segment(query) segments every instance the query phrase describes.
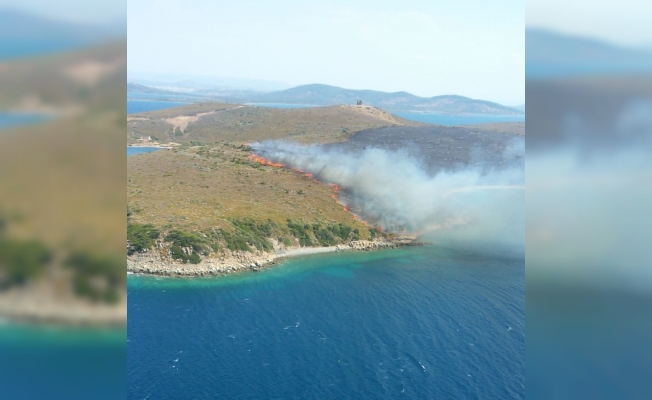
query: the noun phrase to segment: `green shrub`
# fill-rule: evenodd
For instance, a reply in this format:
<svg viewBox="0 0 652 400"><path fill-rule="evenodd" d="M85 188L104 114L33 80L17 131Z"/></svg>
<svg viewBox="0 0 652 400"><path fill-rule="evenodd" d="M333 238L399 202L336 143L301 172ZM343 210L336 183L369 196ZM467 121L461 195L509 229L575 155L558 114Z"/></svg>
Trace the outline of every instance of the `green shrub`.
<svg viewBox="0 0 652 400"><path fill-rule="evenodd" d="M29 280L37 277L43 273L52 256L51 252L41 242L35 241L22 241L10 239L0 239L0 288L5 287L9 287L16 284L24 284Z"/></svg>
<svg viewBox="0 0 652 400"><path fill-rule="evenodd" d="M199 264L201 262L201 258L198 254L194 252L189 255L185 254L183 250L180 246L176 245L172 245L170 248L170 254L173 259L178 260L182 260L183 263Z"/></svg>
<svg viewBox="0 0 652 400"><path fill-rule="evenodd" d="M201 252L206 254L208 246L205 243L205 241L199 234L195 233L184 232L179 230L173 230L168 232L165 238L165 241L170 242L174 245L181 247L191 247L194 252Z"/></svg>
<svg viewBox="0 0 652 400"><path fill-rule="evenodd" d="M269 219L265 222L262 222L247 218L243 219L234 219L230 220L234 227L234 231L223 231L223 236L227 244L227 247L232 250L251 251L251 246L261 251L269 251L273 250L273 245L267 238L273 237L279 229L276 223Z"/></svg>
<svg viewBox="0 0 652 400"><path fill-rule="evenodd" d="M234 251L251 251L245 239L241 237L236 234L233 234L229 232L223 231L223 236L226 243L228 249Z"/></svg>
<svg viewBox="0 0 652 400"><path fill-rule="evenodd" d="M140 252L146 249L151 249L155 241L160 235L159 231L152 224L144 224L132 223L127 225L127 235L128 245L127 252L129 256L136 252Z"/></svg>
<svg viewBox="0 0 652 400"><path fill-rule="evenodd" d="M381 236L386 237L386 235L381 229L375 228L370 228L369 231L370 235L372 240L376 238L377 236Z"/></svg>
<svg viewBox="0 0 652 400"><path fill-rule="evenodd" d="M180 230L173 230L168 232L164 240L171 243L170 252L171 257L176 260L181 260L185 263L190 262L194 264L200 263L201 261L199 254L208 255L211 248L217 248L217 244L212 241L204 239L200 234L191 232L184 232ZM192 250L190 255L184 253L182 248L191 248Z"/></svg>
<svg viewBox="0 0 652 400"><path fill-rule="evenodd" d="M312 240L310 236L310 232L311 226L308 224L303 224L296 223L291 220L288 220L287 225L291 234L299 240L300 246L304 247L313 246Z"/></svg>
<svg viewBox="0 0 652 400"><path fill-rule="evenodd" d="M341 223L338 224L329 226L329 230L335 235L339 237L343 240L347 240L349 236L352 230L353 229L349 226L345 224Z"/></svg>
<svg viewBox="0 0 652 400"><path fill-rule="evenodd" d="M333 235L327 228L323 228L319 227L319 228L313 231L317 240L322 246L329 246L337 244L338 242L336 238Z"/></svg>
<svg viewBox="0 0 652 400"><path fill-rule="evenodd" d="M73 270L73 288L76 295L80 297L84 297L94 301L99 301L109 303L116 303L119 299L118 292L119 288L123 287L126 281L126 272L124 261L111 256L100 255L86 252L74 252L64 260L64 266ZM98 278L104 281L104 285L94 285L93 282Z"/></svg>
<svg viewBox="0 0 652 400"><path fill-rule="evenodd" d="M180 259L186 261L184 260L185 256L185 253L184 255L183 251L180 246L174 245L170 247L170 254L172 258L176 260Z"/></svg>

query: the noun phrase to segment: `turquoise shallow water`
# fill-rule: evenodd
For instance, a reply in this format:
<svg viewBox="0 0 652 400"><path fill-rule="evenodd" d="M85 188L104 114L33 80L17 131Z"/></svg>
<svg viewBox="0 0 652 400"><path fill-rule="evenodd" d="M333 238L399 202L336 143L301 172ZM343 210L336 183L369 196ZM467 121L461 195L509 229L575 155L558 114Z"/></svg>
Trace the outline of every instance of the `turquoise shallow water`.
<svg viewBox="0 0 652 400"><path fill-rule="evenodd" d="M248 399L271 398L355 399L366 398L524 398L525 388L524 261L522 256L422 247L364 253L327 254L294 259L261 272L214 278L180 279L129 275L129 306L127 382L128 398L235 398Z"/></svg>
<svg viewBox="0 0 652 400"><path fill-rule="evenodd" d="M125 377L126 373L126 329L83 329L22 325L3 322L0 326L0 379L1 397L8 399L111 399L125 398L126 393Z"/></svg>
<svg viewBox="0 0 652 400"><path fill-rule="evenodd" d="M155 147L129 147L128 145L127 150L127 156L135 155L140 154L144 154L156 151L162 150L161 148Z"/></svg>

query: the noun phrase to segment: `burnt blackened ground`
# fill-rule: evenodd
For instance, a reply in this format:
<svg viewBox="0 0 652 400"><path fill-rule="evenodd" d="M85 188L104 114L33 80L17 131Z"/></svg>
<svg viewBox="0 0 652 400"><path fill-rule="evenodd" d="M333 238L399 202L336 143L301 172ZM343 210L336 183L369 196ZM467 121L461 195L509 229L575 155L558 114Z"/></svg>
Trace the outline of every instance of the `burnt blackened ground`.
<svg viewBox="0 0 652 400"><path fill-rule="evenodd" d="M348 141L324 146L348 151L358 152L371 147L393 150L405 150L410 155L420 160L433 175L443 170L456 170L472 166L487 170L515 166L524 167L524 137L512 134L491 131L470 127L426 126L428 127L390 127L364 130L353 135Z"/></svg>

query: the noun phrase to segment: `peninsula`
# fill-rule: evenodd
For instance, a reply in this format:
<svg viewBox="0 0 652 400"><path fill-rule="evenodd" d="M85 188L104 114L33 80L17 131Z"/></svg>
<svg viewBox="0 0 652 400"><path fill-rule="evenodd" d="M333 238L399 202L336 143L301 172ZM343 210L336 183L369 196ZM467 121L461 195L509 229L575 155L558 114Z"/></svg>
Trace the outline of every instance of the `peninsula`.
<svg viewBox="0 0 652 400"><path fill-rule="evenodd" d="M220 275L245 270L257 270L284 257L326 251L367 250L415 244L414 238L398 236L368 225L337 202L338 187L317 181L311 175L270 163L257 157L246 143L256 140L283 139L303 143L332 143L346 141L352 134L366 129L397 126L421 126L425 124L406 120L374 107L345 105L305 109L276 109L220 103L202 103L170 109L131 115L128 122L128 142L144 145L148 142L168 149L128 157L128 272L180 276Z"/></svg>

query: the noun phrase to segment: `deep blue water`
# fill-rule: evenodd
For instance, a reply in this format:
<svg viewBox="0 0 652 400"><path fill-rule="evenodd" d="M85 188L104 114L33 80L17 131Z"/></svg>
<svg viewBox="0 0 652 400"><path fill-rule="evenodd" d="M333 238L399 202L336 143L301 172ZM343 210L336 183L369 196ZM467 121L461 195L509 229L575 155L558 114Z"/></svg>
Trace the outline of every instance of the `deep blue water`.
<svg viewBox="0 0 652 400"><path fill-rule="evenodd" d="M348 399L381 398L432 399L437 398L494 399L525 398L524 258L424 247L374 252L330 254L295 259L261 272L214 278L181 279L129 275L127 391L130 399L156 398L229 399Z"/></svg>
<svg viewBox="0 0 652 400"><path fill-rule="evenodd" d="M185 105L190 103L180 102L157 101L143 100L139 100L127 99L127 114L139 113L142 112L153 111Z"/></svg>
<svg viewBox="0 0 652 400"><path fill-rule="evenodd" d="M160 150L162 150L161 148L151 147L129 147L128 145L127 150L127 156L131 156L132 155L148 153Z"/></svg>
<svg viewBox="0 0 652 400"><path fill-rule="evenodd" d="M407 119L426 123L449 126L465 125L491 123L502 122L520 122L525 121L525 115L496 115L484 114L462 115L437 114L433 113L420 113L398 112L394 112L394 114Z"/></svg>

